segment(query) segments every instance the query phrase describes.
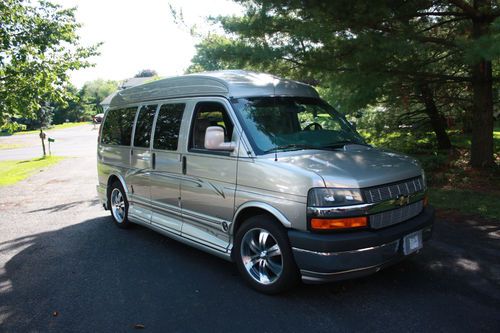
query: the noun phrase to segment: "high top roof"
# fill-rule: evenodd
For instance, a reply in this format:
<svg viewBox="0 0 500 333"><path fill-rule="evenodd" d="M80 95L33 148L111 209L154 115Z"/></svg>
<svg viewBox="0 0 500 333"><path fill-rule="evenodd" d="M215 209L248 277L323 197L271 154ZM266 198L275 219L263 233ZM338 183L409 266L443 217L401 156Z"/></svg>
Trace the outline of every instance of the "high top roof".
<svg viewBox="0 0 500 333"><path fill-rule="evenodd" d="M280 78L269 74L238 70L227 70L223 71L206 72L162 79L144 84L120 91L116 95L111 102L111 107L115 106L154 100L192 96L223 96L227 98L235 98L257 96L287 96L310 97L320 97L315 89L309 85L295 81Z"/></svg>

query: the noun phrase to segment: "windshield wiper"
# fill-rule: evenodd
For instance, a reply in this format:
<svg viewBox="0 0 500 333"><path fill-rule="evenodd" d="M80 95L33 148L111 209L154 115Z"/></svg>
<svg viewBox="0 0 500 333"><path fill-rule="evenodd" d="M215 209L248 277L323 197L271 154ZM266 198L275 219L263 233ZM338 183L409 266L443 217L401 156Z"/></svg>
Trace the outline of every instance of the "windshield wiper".
<svg viewBox="0 0 500 333"><path fill-rule="evenodd" d="M371 146L365 143L356 142L347 140L343 141L339 141L328 145L323 147L332 148L342 148L346 145L350 144L359 145L370 147L372 147Z"/></svg>
<svg viewBox="0 0 500 333"><path fill-rule="evenodd" d="M264 153L268 153L275 152L279 150L284 150L291 149L295 150L308 149L322 149L322 147L315 146L311 145L301 144L287 144L285 145L279 145L265 151L264 152Z"/></svg>
<svg viewBox="0 0 500 333"><path fill-rule="evenodd" d="M371 146L365 143L360 143L352 141L340 141L329 145L319 146L310 145L304 144L293 144L279 145L264 151L265 154L275 152L282 150L300 150L304 149L325 150L329 150L341 148L349 144L353 144L366 146L371 147Z"/></svg>

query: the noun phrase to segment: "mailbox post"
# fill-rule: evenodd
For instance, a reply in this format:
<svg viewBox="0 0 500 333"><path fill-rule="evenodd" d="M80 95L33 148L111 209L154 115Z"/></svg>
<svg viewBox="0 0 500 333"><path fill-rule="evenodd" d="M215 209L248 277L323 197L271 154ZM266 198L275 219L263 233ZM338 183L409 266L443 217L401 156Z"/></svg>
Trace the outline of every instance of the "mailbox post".
<svg viewBox="0 0 500 333"><path fill-rule="evenodd" d="M49 155L51 155L51 143L55 142L55 139L49 137L48 139L49 149Z"/></svg>

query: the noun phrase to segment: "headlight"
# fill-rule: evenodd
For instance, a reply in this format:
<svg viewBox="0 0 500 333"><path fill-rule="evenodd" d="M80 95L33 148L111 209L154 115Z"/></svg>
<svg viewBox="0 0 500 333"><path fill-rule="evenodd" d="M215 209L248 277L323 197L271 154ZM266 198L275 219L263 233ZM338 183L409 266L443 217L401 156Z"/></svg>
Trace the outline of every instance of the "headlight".
<svg viewBox="0 0 500 333"><path fill-rule="evenodd" d="M308 207L332 207L349 205L362 204L363 202L361 191L358 189L325 188L324 188L314 188L309 191L308 196Z"/></svg>
<svg viewBox="0 0 500 333"><path fill-rule="evenodd" d="M427 185L425 172L423 168L422 171L422 175L423 185L423 189L425 190L427 189Z"/></svg>

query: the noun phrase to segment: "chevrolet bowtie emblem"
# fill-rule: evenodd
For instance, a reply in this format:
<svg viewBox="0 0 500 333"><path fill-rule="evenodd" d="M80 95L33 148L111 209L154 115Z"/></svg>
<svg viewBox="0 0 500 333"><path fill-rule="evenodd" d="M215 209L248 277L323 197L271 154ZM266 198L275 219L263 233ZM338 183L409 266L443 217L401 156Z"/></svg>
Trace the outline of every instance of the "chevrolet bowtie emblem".
<svg viewBox="0 0 500 333"><path fill-rule="evenodd" d="M400 195L394 201L393 200L394 204L401 206L408 205L410 202L410 196Z"/></svg>

